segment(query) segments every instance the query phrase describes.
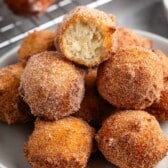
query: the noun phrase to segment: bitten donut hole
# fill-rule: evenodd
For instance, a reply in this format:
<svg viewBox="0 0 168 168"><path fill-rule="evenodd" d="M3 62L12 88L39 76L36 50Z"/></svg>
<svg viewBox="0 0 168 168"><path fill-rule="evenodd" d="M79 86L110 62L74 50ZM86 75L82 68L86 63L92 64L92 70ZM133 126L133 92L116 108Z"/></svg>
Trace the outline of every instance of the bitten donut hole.
<svg viewBox="0 0 168 168"><path fill-rule="evenodd" d="M93 23L89 22L89 23L83 20L77 20L76 23L73 24L69 26L69 27L65 33L65 47L67 51L65 51L69 54L67 55L74 56L78 59L80 58L82 60L88 59L88 60L100 57L104 54L105 50L105 49L103 46L103 39L102 34L98 28Z"/></svg>

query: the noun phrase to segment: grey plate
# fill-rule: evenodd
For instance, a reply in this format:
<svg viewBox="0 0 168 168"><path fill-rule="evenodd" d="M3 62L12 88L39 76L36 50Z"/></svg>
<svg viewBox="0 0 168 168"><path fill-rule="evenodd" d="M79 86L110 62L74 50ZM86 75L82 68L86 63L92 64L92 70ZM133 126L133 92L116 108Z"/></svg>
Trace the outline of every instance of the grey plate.
<svg viewBox="0 0 168 168"><path fill-rule="evenodd" d="M27 139L29 134L32 132L33 128L33 123L31 123L23 125L19 125L9 126L3 123L0 123L0 168L28 168L30 167L27 163L24 157L23 150L23 145L24 143ZM153 40L154 44L154 48L163 50L168 56L168 40L160 36L145 32L141 31L137 31L137 33L150 39ZM90 168L113 168L116 167L112 165L105 161L102 156L98 155L91 159L88 166ZM6 54L0 58L0 67L2 67L13 63L16 62L17 58L17 53L18 47L10 51ZM165 157L157 166L157 168L168 168L168 157ZM164 122L166 123L161 123L161 126L166 136L168 137L168 122Z"/></svg>

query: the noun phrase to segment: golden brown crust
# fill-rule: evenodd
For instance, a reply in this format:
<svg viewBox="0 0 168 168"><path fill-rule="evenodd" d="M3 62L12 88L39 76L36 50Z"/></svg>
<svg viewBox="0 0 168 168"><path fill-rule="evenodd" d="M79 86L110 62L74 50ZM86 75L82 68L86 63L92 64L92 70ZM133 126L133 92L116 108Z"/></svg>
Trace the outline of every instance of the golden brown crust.
<svg viewBox="0 0 168 168"><path fill-rule="evenodd" d="M151 49L152 47L152 41L148 39L136 34L133 30L127 28L121 27L122 28L118 28L116 32L117 40L117 50L121 48L125 48L135 46L140 46L142 47Z"/></svg>
<svg viewBox="0 0 168 168"><path fill-rule="evenodd" d="M26 36L22 43L19 50L19 61L24 63L26 64L29 58L32 56L41 52L48 51L53 51L55 50L54 43L54 39L55 33L53 31L49 30L44 30L40 31L36 31L32 33L28 34L27 38Z"/></svg>
<svg viewBox="0 0 168 168"><path fill-rule="evenodd" d="M84 93L84 77L85 71L77 67L70 62L63 58L59 53L55 52L44 52L31 57L27 65L21 78L20 92L24 99L29 105L31 109L32 114L36 116L40 116L51 120L55 119L59 119L63 117L71 114L79 110L81 101L82 101Z"/></svg>
<svg viewBox="0 0 168 168"><path fill-rule="evenodd" d="M78 64L83 65L88 67L92 67L97 65L101 63L102 61L106 60L110 57L110 53L112 52L115 39L113 37L113 32L114 34L116 28L116 24L115 17L110 16L107 14L101 11L95 9L91 9L84 6L78 6L67 15L64 18L63 22L59 24L58 28L57 29L57 35L55 39L55 45L58 50L62 52L65 57L74 62ZM85 25L88 23L92 23L101 33L102 34L103 46L105 49L105 53L100 57L96 57L89 59L89 61L83 57L82 59L82 55L75 57L75 56L70 54L70 53L67 49L65 42L66 41L65 36L66 33L69 28L73 25L79 21L84 22L83 24Z"/></svg>
<svg viewBox="0 0 168 168"><path fill-rule="evenodd" d="M14 0L16 1L10 0L5 0L5 2L8 6L10 10L12 10L15 14L27 16L31 15L35 15L36 16L46 11L47 8L55 2L57 1L55 0Z"/></svg>
<svg viewBox="0 0 168 168"><path fill-rule="evenodd" d="M160 99L152 104L151 106L146 109L145 110L151 114L155 116L158 121L168 121L168 78L167 81L164 82L164 89L161 93Z"/></svg>
<svg viewBox="0 0 168 168"><path fill-rule="evenodd" d="M28 106L22 99L19 95L18 90L18 89L20 82L20 77L23 72L24 68L22 64L13 64L15 65L10 65L1 69L0 70L0 120L9 124L19 123L23 123L30 120L31 118L30 111Z"/></svg>
<svg viewBox="0 0 168 168"><path fill-rule="evenodd" d="M93 146L94 130L87 123L80 119L73 117L66 117L66 118L56 121L51 122L38 119L35 123L35 130L29 138L29 140L25 145L24 149L26 158L33 168L56 168L54 167L61 168L65 167L68 168L82 168L86 167L87 162L92 151Z"/></svg>
<svg viewBox="0 0 168 168"><path fill-rule="evenodd" d="M98 144L99 148L107 160L121 168L152 168L165 156L168 149L168 142L161 129L159 124L153 116L143 111L133 111L121 111L111 116L104 122L102 127L99 131L96 137Z"/></svg>
<svg viewBox="0 0 168 168"><path fill-rule="evenodd" d="M98 72L97 83L98 90L102 97L115 106L119 108L130 109L143 109L151 105L153 102L158 100L160 96L160 93L163 89L163 71L162 67L160 63L160 59L151 51L147 49L140 47L131 47L124 49L118 50L114 56L99 66Z"/></svg>
<svg viewBox="0 0 168 168"><path fill-rule="evenodd" d="M167 81L168 79L168 57L160 50L154 50L153 52L160 58L161 64L163 68L163 76L165 81Z"/></svg>

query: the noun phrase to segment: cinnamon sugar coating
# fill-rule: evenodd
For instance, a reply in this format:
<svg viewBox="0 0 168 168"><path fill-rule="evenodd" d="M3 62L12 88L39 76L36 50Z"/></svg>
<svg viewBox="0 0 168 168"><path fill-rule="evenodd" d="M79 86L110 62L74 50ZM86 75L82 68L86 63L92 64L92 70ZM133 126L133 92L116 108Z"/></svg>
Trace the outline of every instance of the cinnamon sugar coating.
<svg viewBox="0 0 168 168"><path fill-rule="evenodd" d="M153 50L154 53L160 58L161 64L163 68L163 76L165 81L167 81L168 79L168 58L165 54L165 53L160 50L156 49L158 50Z"/></svg>
<svg viewBox="0 0 168 168"><path fill-rule="evenodd" d="M146 109L145 110L151 114L155 116L158 121L168 121L168 78L164 83L164 89L161 93L160 99L159 100L154 102L151 106Z"/></svg>
<svg viewBox="0 0 168 168"><path fill-rule="evenodd" d="M133 30L127 28L121 27L116 30L117 40L117 49L129 47L136 46L140 46L142 47L151 49L152 47L152 41L135 33Z"/></svg>
<svg viewBox="0 0 168 168"><path fill-rule="evenodd" d="M29 105L31 109L32 114L36 116L40 116L50 120L59 119L63 117L71 114L79 110L81 101L82 101L84 93L84 77L85 73L82 69L77 67L70 62L63 58L59 53L55 52L44 52L34 56L30 58L21 78L20 90L20 94Z"/></svg>
<svg viewBox="0 0 168 168"><path fill-rule="evenodd" d="M168 141L164 135L156 119L151 115L143 111L133 111L130 110L126 111L121 111L112 115L104 122L102 127L96 136L96 139L98 143L98 147L108 161L112 163L121 168L152 168L162 159L165 157L168 150Z"/></svg>
<svg viewBox="0 0 168 168"><path fill-rule="evenodd" d="M18 89L20 84L20 77L23 72L24 68L24 67L22 64L18 63L19 64L15 64L7 66L1 69L0 70L0 121L7 122L5 123L11 124L20 123L24 123L32 119L32 118L29 107L28 106L19 95Z"/></svg>
<svg viewBox="0 0 168 168"><path fill-rule="evenodd" d="M49 30L44 30L40 31L34 31L34 32L27 35L24 39L19 49L19 53L18 51L19 57L19 61L25 64L26 64L29 58L35 54L37 54L41 52L48 51L54 51L56 50L54 46L54 41L55 33L53 31Z"/></svg>
<svg viewBox="0 0 168 168"><path fill-rule="evenodd" d="M94 134L94 129L88 125L84 120L78 119L74 117L68 117L55 121L46 121L39 119L35 122L35 129L32 134L29 138L29 141L25 145L24 149L26 158L33 168L85 168L92 151Z"/></svg>
<svg viewBox="0 0 168 168"><path fill-rule="evenodd" d="M155 101L159 100L160 96L160 93L163 89L163 69L160 63L160 59L151 51L147 49L140 47L132 47L124 49L118 50L114 56L99 66L98 72L97 83L98 90L102 97L115 106L119 108L130 109L144 109L149 106Z"/></svg>

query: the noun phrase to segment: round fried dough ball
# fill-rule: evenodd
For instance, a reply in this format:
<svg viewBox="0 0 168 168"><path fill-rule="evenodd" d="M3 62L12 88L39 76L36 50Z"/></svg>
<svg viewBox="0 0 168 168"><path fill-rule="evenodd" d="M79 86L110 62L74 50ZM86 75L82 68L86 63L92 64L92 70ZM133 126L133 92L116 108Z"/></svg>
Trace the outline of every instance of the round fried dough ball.
<svg viewBox="0 0 168 168"><path fill-rule="evenodd" d="M116 29L116 23L115 18L101 11L95 9L91 9L84 6L79 6L73 10L65 17L63 21L58 27L56 31L57 33L55 40L55 45L58 50L63 53L66 58L78 64L83 65L87 67L91 67L95 66L99 64L103 61L108 59L113 49L115 43L115 39L113 35Z"/></svg>
<svg viewBox="0 0 168 168"><path fill-rule="evenodd" d="M28 34L27 38L26 36L22 43L19 50L19 61L25 63L26 63L31 56L38 53L46 51L53 51L55 50L54 43L54 31L48 30L42 30L40 31L36 31L32 33Z"/></svg>
<svg viewBox="0 0 168 168"><path fill-rule="evenodd" d="M12 9L12 12L19 15L28 16L37 16L41 14L46 11L48 7L52 5L52 4L57 1L55 0L13 0L15 1L11 0L4 0L4 1L8 6L11 11Z"/></svg>
<svg viewBox="0 0 168 168"><path fill-rule="evenodd" d="M160 92L162 91L163 87L163 71L162 67L160 63L160 59L151 51L147 49L140 47L132 47L124 49L118 50L114 56L99 66L98 72L97 83L98 90L101 95L105 99L110 103L119 108L130 109L144 109L152 104L156 100L158 100L160 96Z"/></svg>
<svg viewBox="0 0 168 168"><path fill-rule="evenodd" d="M78 119L74 117L67 117L56 121L46 121L38 119L35 123L35 129L32 134L29 138L29 141L25 145L24 149L26 158L33 168L82 168L86 167L89 158L93 147L94 129L88 125L84 120Z"/></svg>
<svg viewBox="0 0 168 168"><path fill-rule="evenodd" d="M150 48L148 49L152 48L152 41L137 34L132 30L127 28L121 27L122 28L118 28L116 32L117 37L117 41L118 45L117 46L117 50L121 48L124 48L134 46L140 46L146 48Z"/></svg>
<svg viewBox="0 0 168 168"><path fill-rule="evenodd" d="M160 58L161 64L163 68L163 76L166 81L168 80L168 57L160 50L154 50L154 53Z"/></svg>
<svg viewBox="0 0 168 168"><path fill-rule="evenodd" d="M151 114L155 116L158 121L168 121L168 78L167 81L164 82L164 89L161 93L160 99L152 104L151 106L146 109L145 110Z"/></svg>
<svg viewBox="0 0 168 168"><path fill-rule="evenodd" d="M70 62L64 59L59 53L55 52L45 52L34 56L30 59L25 69L21 78L20 92L26 102L27 102L31 109L32 114L36 116L40 116L50 120L59 119L65 116L67 116L79 110L81 102L83 98L84 94L84 79L85 71L77 67Z"/></svg>
<svg viewBox="0 0 168 168"><path fill-rule="evenodd" d="M18 89L20 82L20 77L23 72L24 68L24 66L23 65L18 63L19 64L10 65L1 69L0 70L0 120L9 124L19 123L23 123L30 120L31 118L31 114L28 106L22 99L19 95Z"/></svg>
<svg viewBox="0 0 168 168"><path fill-rule="evenodd" d="M168 141L164 135L156 119L151 115L143 111L133 111L121 111L112 115L104 122L102 127L99 131L96 137L100 151L102 152L106 159L117 166L121 168L152 168L165 156L168 149Z"/></svg>

